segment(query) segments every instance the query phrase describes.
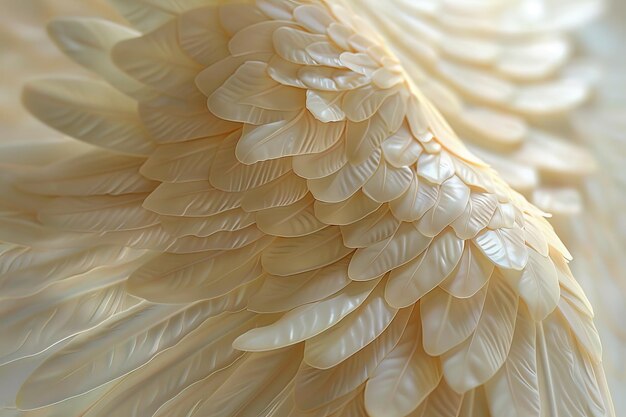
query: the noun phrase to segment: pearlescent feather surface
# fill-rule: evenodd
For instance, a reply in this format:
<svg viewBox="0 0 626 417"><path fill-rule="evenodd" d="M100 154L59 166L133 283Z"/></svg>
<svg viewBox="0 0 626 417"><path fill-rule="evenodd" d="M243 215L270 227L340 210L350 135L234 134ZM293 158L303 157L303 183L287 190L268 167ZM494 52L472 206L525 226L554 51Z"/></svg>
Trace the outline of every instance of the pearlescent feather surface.
<svg viewBox="0 0 626 417"><path fill-rule="evenodd" d="M0 315L19 332L24 344L0 343L4 362L41 353L41 362L17 393L16 406L27 414L46 410L71 416L414 416L496 416L510 400L519 416L537 408L547 415L614 416L602 369L600 346L585 296L568 272L569 254L540 212L463 145L428 96L429 89L413 78L413 69L385 31L373 28L362 17L376 9L350 9L338 1L322 0L138 0L112 3L134 28L103 22L57 19L49 29L62 50L102 80L41 80L27 86L24 96L27 107L44 123L90 146L64 158L49 157L40 167L14 161L0 167L10 173L2 182L12 203L0 206L7 239L0 251L0 287L11 290ZM440 71L456 81L461 73L467 94L506 104L518 112L535 113L549 91L564 91L558 101L544 103L557 112L580 100L585 89L557 82L526 89L441 61ZM501 58L504 71L514 74L516 58L516 49ZM463 40L448 43L450 54L461 55ZM21 322L40 330L41 338L22 332ZM46 353L47 346L69 339L57 352ZM70 317L73 311L90 312L89 320ZM559 49L546 40L540 47ZM483 22L482 31L497 30Z"/></svg>

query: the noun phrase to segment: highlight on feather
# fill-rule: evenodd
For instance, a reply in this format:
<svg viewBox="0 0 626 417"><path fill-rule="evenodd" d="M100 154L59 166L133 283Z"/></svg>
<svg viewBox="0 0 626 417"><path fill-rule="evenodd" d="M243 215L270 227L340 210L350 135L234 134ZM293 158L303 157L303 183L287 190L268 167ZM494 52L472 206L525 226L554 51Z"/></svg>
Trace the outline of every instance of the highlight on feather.
<svg viewBox="0 0 626 417"><path fill-rule="evenodd" d="M211 0L111 1L135 29L77 18L54 21L50 30L63 51L104 80L44 80L28 85L23 100L38 119L90 146L85 152L45 164L16 168L3 184L12 202L1 204L0 287L10 291L1 313L5 329L18 332L19 342L0 342L1 364L40 354L43 363L23 382L15 404L28 415L101 416L431 416L523 416L538 412L553 416L615 416L602 369L601 352L590 304L568 269L569 253L539 211L464 146L425 94L391 44L353 10L331 0L269 0L216 2ZM518 96L513 105L530 112L541 93ZM37 338L19 327L29 324L42 335ZM62 341L67 343L48 356L47 348Z"/></svg>

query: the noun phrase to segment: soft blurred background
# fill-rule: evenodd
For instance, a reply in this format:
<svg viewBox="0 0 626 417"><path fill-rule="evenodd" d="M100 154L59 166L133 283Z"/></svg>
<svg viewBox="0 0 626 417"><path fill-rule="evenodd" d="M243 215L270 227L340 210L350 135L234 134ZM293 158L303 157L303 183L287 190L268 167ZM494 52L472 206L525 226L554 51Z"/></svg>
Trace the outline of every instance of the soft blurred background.
<svg viewBox="0 0 626 417"><path fill-rule="evenodd" d="M596 322L603 340L605 362L618 416L626 416L626 260L623 254L626 249L626 106L626 0L606 0L604 13L585 25L577 25L567 32L573 46L568 76L584 78L592 84L589 100L558 117L528 120L528 124L556 133L585 150L580 158L560 155L575 167L578 163L586 175L569 182L559 178L549 178L541 184L560 190L555 192L532 189L523 190L525 195L546 210L558 213L551 220L575 256L572 269L588 294L596 311ZM98 16L123 22L106 0L0 0L0 159L10 159L15 151L11 143L26 143L57 142L65 139L29 116L20 104L20 91L25 81L42 75L89 75L59 52L46 35L45 23L55 16ZM379 11L367 10L390 4L408 16L421 8L426 10L433 5L444 6L436 13L445 13L446 4L464 4L459 0L348 0L378 25ZM0 367L0 407L10 407L22 374L37 365L39 359L35 358ZM541 11L546 7L566 7L586 0L512 0L510 4L519 3L529 10ZM551 155L559 155L561 150L546 143L527 156L537 165L550 165ZM508 3L502 0L467 0L468 10L477 5L487 8ZM490 149L504 161L503 171L512 163L499 149ZM446 30L446 25L426 13L423 19ZM586 169L589 162L588 155L595 159L596 170L588 175ZM523 182L517 173L509 171L507 180ZM419 54L409 55L409 59L420 60Z"/></svg>

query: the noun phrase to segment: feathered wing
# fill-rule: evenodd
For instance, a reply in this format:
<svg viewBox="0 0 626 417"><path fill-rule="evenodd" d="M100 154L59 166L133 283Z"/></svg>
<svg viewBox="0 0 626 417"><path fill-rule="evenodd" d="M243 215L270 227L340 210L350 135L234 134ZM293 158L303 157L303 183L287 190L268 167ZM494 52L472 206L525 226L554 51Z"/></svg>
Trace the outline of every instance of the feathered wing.
<svg viewBox="0 0 626 417"><path fill-rule="evenodd" d="M469 147L493 166L506 182L540 208L554 215L552 223L575 258L571 266L596 308L598 315L596 322L605 341L608 377L615 393L626 390L626 373L620 358L624 355L623 300L626 294L624 276L626 268L620 253L626 234L620 217L624 207L624 180L620 167L624 160L623 129L624 111L623 82L624 62L620 55L612 53L621 42L619 29L624 7L602 1L535 2L515 1L504 3L449 1L410 2L405 0L354 2L347 1L360 9L360 14L380 31L424 94L434 103ZM595 17L596 25L587 28Z"/></svg>
<svg viewBox="0 0 626 417"><path fill-rule="evenodd" d="M539 408L545 416L614 416L602 372L600 348L589 304L567 267L569 255L542 214L465 148L376 32L346 8L324 1L259 0L255 3L215 5L211 0L146 0L116 5L144 34L106 45L99 59L109 56L113 63L89 67L116 88L89 82L64 92L67 81L32 84L24 95L31 111L50 126L97 147L88 151L111 161L111 177L104 175L107 165L87 164L76 156L44 168L44 174L30 168L14 174L8 185L24 215L7 215L8 232L27 253L19 263L6 262L14 275L49 261L35 249L52 246L78 256L88 273L119 263L134 263L125 287L136 300L101 325L84 324L66 346L49 356L22 386L16 404L34 417L42 412L92 416L200 415L279 416L499 415L504 397L513 399L508 415L521 416ZM57 40L63 45L65 24L73 34L81 21L54 23ZM62 268L39 288L71 284ZM78 44L69 55L79 63L90 65L81 55L95 52ZM106 261L104 246L131 252ZM91 25L110 39L115 25ZM34 182L45 174L69 186ZM49 310L30 313L37 324L44 319ZM128 76L144 86L126 91ZM104 258L77 253L88 247ZM93 98L103 91L103 104Z"/></svg>
<svg viewBox="0 0 626 417"><path fill-rule="evenodd" d="M531 2L523 0L501 3L432 0L418 3L407 0L393 0L389 2L343 0L354 7L381 33L423 93L434 103L455 130L474 152L495 168L506 182L543 210L561 216L570 216L579 211L586 192L578 185L595 170L596 163L586 144L581 145L572 140L572 130L567 128L567 115L587 102L593 96L596 68L578 55L572 34L601 13L604 7L603 0L576 0L556 3L547 1Z"/></svg>

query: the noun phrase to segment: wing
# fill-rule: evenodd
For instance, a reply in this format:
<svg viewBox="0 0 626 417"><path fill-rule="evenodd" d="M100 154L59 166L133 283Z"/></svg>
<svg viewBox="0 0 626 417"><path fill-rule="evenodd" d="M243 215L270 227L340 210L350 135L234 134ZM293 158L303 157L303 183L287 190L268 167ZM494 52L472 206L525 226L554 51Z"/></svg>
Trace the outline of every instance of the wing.
<svg viewBox="0 0 626 417"><path fill-rule="evenodd" d="M599 347L589 304L567 267L568 253L538 209L508 187L493 170L467 150L380 36L351 11L329 2L260 0L253 4L214 5L210 2L149 0L123 11L142 28L140 14L161 20L153 31L103 47L98 59L112 59L112 64L91 67L112 85L92 82L45 81L33 83L25 91L25 102L38 119L97 148L98 156L115 158L116 164L87 164L78 156L38 170L15 173L10 184L17 201L31 202L22 215L7 216L7 236L23 246L67 249L115 246L137 253L140 260L125 284L130 294L143 300L91 330L85 330L46 360L23 384L17 399L19 408L89 416L116 415L140 416L167 413L249 415L452 415L526 414L539 408L561 416L612 415L612 404L604 384ZM143 84L140 95L124 81L128 76ZM65 24L60 21L53 32L62 44ZM79 63L88 64L79 48L69 55ZM201 397L202 387L213 387L213 397ZM66 282L66 273L49 280ZM34 178L55 178L49 185ZM72 21L69 30L76 31L80 21Z"/></svg>
<svg viewBox="0 0 626 417"><path fill-rule="evenodd" d="M611 364L606 367L615 392L624 391L624 370L619 359L623 354L624 329L622 325L625 265L617 248L623 247L625 234L619 220L624 205L623 178L619 167L623 160L623 127L624 101L620 86L624 63L610 52L619 42L613 28L624 10L601 1L539 2L533 7L523 1L498 4L432 1L418 3L398 0L384 3L372 1L360 6L361 14L382 33L413 79L473 151L496 169L506 182L543 210L554 215L552 223L574 257L571 267L597 309L597 321ZM603 48L599 47L599 32L604 32ZM599 15L599 21L589 29L587 24Z"/></svg>
<svg viewBox="0 0 626 417"><path fill-rule="evenodd" d="M571 216L579 212L586 192L577 185L595 170L596 163L589 147L577 144L567 127L567 115L587 102L593 93L597 69L590 61L578 55L571 34L603 12L603 1L570 1L561 3L539 2L534 7L522 0L506 4L481 2L470 4L459 1L432 1L417 3L404 0L395 0L384 4L370 0L359 7L360 12L384 37L411 77L473 151L496 169L508 184L526 196L541 209L559 216Z"/></svg>

